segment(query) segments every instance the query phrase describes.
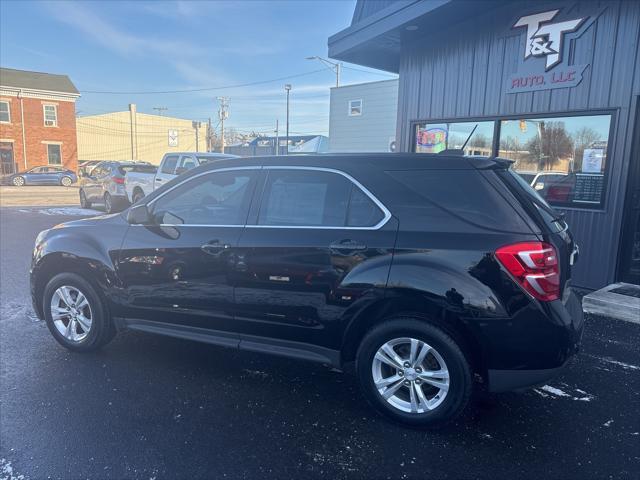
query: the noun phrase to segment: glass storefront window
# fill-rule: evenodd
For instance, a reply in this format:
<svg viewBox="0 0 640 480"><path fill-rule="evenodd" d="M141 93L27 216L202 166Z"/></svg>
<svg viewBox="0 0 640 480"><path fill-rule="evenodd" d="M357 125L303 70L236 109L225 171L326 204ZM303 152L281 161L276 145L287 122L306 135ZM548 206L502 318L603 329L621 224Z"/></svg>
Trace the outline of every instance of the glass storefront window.
<svg viewBox="0 0 640 480"><path fill-rule="evenodd" d="M513 169L518 173L549 203L556 206L593 208L601 206L604 198L605 172L611 119L611 115L589 115L583 116L510 119L501 121L498 157L514 160Z"/></svg>
<svg viewBox="0 0 640 480"><path fill-rule="evenodd" d="M480 122L422 123L416 125L414 150L418 153L438 153L447 149L461 149L465 143L469 139L464 148L464 155L492 156L492 144L494 136L495 122L491 121L482 121Z"/></svg>

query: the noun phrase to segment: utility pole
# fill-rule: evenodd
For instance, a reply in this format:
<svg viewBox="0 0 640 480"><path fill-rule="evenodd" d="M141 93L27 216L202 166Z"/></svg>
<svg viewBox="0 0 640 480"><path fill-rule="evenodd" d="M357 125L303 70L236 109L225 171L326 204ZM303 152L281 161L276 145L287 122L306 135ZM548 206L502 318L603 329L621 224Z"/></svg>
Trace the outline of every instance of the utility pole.
<svg viewBox="0 0 640 480"><path fill-rule="evenodd" d="M224 124L225 119L227 119L229 115L228 108L228 97L216 97L219 102L219 107L218 114L221 126L221 153L224 153L225 147Z"/></svg>
<svg viewBox="0 0 640 480"><path fill-rule="evenodd" d="M208 120L207 133L207 152L211 152L213 151L212 144L212 135L213 135L211 122L211 118L209 116Z"/></svg>
<svg viewBox="0 0 640 480"><path fill-rule="evenodd" d="M278 156L279 154L279 121L280 120L276 119L275 139L275 155Z"/></svg>
<svg viewBox="0 0 640 480"><path fill-rule="evenodd" d="M158 115L161 116L163 111L167 111L169 109L166 107L152 107L152 109L158 111Z"/></svg>
<svg viewBox="0 0 640 480"><path fill-rule="evenodd" d="M285 87L286 95L286 155L290 154L289 153L289 103L290 91L292 87L291 84L285 84L284 89Z"/></svg>
<svg viewBox="0 0 640 480"><path fill-rule="evenodd" d="M199 130L201 127L201 122L197 121L192 121L192 127L194 128L195 132L195 136L196 152L199 152Z"/></svg>
<svg viewBox="0 0 640 480"><path fill-rule="evenodd" d="M333 62L318 56L313 56L305 58L308 60L318 60L320 61L331 70L335 72L336 78L336 87L340 87L341 64L338 62Z"/></svg>

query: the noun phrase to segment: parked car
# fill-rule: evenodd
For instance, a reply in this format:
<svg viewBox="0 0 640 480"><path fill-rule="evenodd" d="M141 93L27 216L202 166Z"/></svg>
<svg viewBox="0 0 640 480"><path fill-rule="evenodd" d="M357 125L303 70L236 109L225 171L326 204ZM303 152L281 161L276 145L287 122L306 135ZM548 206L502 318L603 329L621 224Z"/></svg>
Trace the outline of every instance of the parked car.
<svg viewBox="0 0 640 480"><path fill-rule="evenodd" d="M232 154L210 153L186 152L173 152L165 154L159 166L156 171L134 172L128 173L125 178L125 188L128 199L131 203L136 203L159 187L168 182L177 176L190 170L200 165L220 160L235 158L240 158Z"/></svg>
<svg viewBox="0 0 640 480"><path fill-rule="evenodd" d="M98 164L102 161L100 160L91 160L89 161L79 161L78 164L78 173L79 177L85 176L89 175L90 171Z"/></svg>
<svg viewBox="0 0 640 480"><path fill-rule="evenodd" d="M77 175L71 170L55 166L39 166L31 169L10 175L4 177L2 183L15 186L34 185L55 185L70 186L78 180Z"/></svg>
<svg viewBox="0 0 640 480"><path fill-rule="evenodd" d="M102 203L107 213L112 213L126 208L129 204L124 187L124 179L127 172L132 171L136 171L153 170L154 168L151 164L144 162L122 161L124 162L112 161L103 161L94 166L87 175L81 177L79 195L82 208L89 208L95 203Z"/></svg>
<svg viewBox="0 0 640 480"><path fill-rule="evenodd" d="M476 379L481 379L488 390L496 392L537 385L555 376L578 349L583 328L582 307L571 286L571 269L578 251L566 224L504 160L444 155L388 154L344 155L231 159L201 166L159 188L125 213L70 222L37 235L31 270L31 292L35 310L59 343L71 350L87 353L108 343L118 330L130 329L318 362L340 368L353 360L362 391L373 408L396 421L419 426L439 424L459 416L468 402Z"/></svg>
<svg viewBox="0 0 640 480"><path fill-rule="evenodd" d="M515 172L521 176L527 183L531 184L538 174L538 172L536 171L525 171L515 170Z"/></svg>

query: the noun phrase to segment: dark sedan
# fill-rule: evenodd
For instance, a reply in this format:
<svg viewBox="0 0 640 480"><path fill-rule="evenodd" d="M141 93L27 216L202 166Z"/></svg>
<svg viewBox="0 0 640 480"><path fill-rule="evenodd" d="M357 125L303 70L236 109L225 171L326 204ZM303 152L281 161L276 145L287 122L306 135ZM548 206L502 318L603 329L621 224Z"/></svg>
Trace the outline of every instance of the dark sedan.
<svg viewBox="0 0 640 480"><path fill-rule="evenodd" d="M78 181L77 175L72 171L61 167L51 166L40 166L34 168L7 176L2 179L2 183L15 186L34 185L56 185L69 186Z"/></svg>

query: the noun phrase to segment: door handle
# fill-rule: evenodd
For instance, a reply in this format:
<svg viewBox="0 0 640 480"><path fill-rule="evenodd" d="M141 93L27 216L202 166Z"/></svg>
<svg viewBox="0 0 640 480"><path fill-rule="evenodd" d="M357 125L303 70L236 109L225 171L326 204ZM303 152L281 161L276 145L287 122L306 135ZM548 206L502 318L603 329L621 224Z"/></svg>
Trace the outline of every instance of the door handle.
<svg viewBox="0 0 640 480"><path fill-rule="evenodd" d="M208 254L213 255L218 255L222 252L230 248L230 245L221 243L216 240L205 244L201 246L201 250Z"/></svg>
<svg viewBox="0 0 640 480"><path fill-rule="evenodd" d="M331 243L330 246L331 250L356 251L364 250L368 247L364 244L355 240L347 239L336 241Z"/></svg>
<svg viewBox="0 0 640 480"><path fill-rule="evenodd" d="M162 179L158 178L156 178L155 181L158 182L162 182Z"/></svg>

